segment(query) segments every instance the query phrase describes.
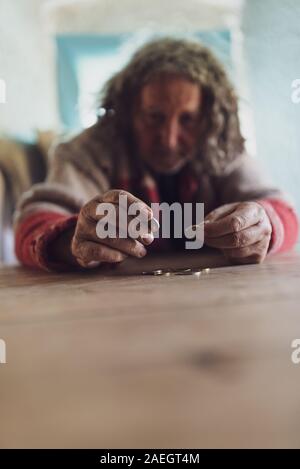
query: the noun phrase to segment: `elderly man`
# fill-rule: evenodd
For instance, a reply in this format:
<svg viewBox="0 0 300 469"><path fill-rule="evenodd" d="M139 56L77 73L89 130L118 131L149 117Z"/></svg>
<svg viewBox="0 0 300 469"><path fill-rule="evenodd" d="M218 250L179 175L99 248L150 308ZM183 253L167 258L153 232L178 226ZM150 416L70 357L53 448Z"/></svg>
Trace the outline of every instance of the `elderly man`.
<svg viewBox="0 0 300 469"><path fill-rule="evenodd" d="M275 253L292 248L298 238L298 221L294 210L279 190L265 181L257 167L257 161L245 153L237 112L237 98L223 68L209 50L196 42L167 38L148 43L136 52L126 67L110 79L103 90L101 104L102 114L97 123L69 141L58 144L51 155L48 177L44 183L36 185L21 198L16 214L15 223L16 255L23 264L48 270L96 267L102 263L117 263L129 256L141 258L154 248L165 249L168 242L175 250L178 245L175 239L161 240L150 231L136 239L129 237L99 238L96 231L99 204L112 203L119 210L119 194L126 195L129 205L137 201L149 221L154 215L149 205L153 202L205 203L204 239L206 245L220 249L232 263L262 262L268 253Z"/></svg>

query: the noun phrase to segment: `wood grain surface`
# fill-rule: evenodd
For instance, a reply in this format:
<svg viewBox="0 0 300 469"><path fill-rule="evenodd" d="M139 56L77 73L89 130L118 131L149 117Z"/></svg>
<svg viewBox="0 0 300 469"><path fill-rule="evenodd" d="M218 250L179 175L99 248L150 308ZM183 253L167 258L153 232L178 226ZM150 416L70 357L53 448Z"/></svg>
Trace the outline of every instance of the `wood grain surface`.
<svg viewBox="0 0 300 469"><path fill-rule="evenodd" d="M291 362L291 340L300 337L300 256L296 253L273 256L261 265L227 266L223 257L214 251L200 251L130 260L117 268L75 273L47 273L29 270L18 266L0 268L0 338L6 342L7 364L0 364L0 447L167 448L234 447L300 447L300 366ZM140 275L142 271L161 267L211 267L210 272L199 276L156 277Z"/></svg>

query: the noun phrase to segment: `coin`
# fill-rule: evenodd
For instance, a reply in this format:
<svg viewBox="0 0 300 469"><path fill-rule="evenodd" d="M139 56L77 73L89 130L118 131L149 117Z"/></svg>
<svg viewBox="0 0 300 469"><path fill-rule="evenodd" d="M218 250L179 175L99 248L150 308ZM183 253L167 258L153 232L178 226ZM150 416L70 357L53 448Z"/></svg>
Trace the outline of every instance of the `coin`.
<svg viewBox="0 0 300 469"><path fill-rule="evenodd" d="M186 275L193 275L200 276L203 270L205 273L211 269L191 268L183 268L185 269L179 268L181 269L158 269L150 271L146 271L142 272L143 275L164 276Z"/></svg>
<svg viewBox="0 0 300 469"><path fill-rule="evenodd" d="M141 273L144 275L155 275L153 276L163 275L169 272L169 271L161 269L156 269L158 270L149 271L145 271Z"/></svg>
<svg viewBox="0 0 300 469"><path fill-rule="evenodd" d="M176 271L170 272L170 275L176 275L174 276L181 275L199 275L201 274L201 270L196 270L188 269L185 271Z"/></svg>
<svg viewBox="0 0 300 469"><path fill-rule="evenodd" d="M203 271L201 272L205 273L209 273L211 269L210 268L206 268L201 270Z"/></svg>

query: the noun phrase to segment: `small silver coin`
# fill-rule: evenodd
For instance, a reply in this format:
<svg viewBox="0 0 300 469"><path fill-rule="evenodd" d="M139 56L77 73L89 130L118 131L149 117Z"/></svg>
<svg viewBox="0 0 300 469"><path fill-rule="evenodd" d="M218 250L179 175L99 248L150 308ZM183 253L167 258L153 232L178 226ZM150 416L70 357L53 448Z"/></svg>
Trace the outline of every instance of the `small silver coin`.
<svg viewBox="0 0 300 469"><path fill-rule="evenodd" d="M181 275L199 275L201 274L201 270L189 269L185 269L187 270L182 270L176 271L176 270L170 273L170 275L176 275L174 276Z"/></svg>
<svg viewBox="0 0 300 469"><path fill-rule="evenodd" d="M195 275L199 276L202 272L202 270L209 270L207 269L201 269L193 268L195 269L187 268L185 269L159 269L151 271L146 271L142 272L143 275L164 276L186 275Z"/></svg>
<svg viewBox="0 0 300 469"><path fill-rule="evenodd" d="M153 275L155 276L164 275L169 272L169 271L161 269L156 269L158 270L149 271L145 271L141 273L144 275Z"/></svg>

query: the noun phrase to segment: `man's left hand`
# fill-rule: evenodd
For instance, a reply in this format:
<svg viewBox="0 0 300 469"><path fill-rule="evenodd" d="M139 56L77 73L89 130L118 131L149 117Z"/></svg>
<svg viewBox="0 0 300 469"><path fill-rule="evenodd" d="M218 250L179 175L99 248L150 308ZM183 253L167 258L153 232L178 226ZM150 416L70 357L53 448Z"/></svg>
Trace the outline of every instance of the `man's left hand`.
<svg viewBox="0 0 300 469"><path fill-rule="evenodd" d="M228 259L233 263L243 264L250 263L261 263L265 258L269 247L272 231L272 227L268 216L262 205L256 202L241 202L224 205L219 207L205 217L204 232L205 244L215 248L219 248Z"/></svg>

